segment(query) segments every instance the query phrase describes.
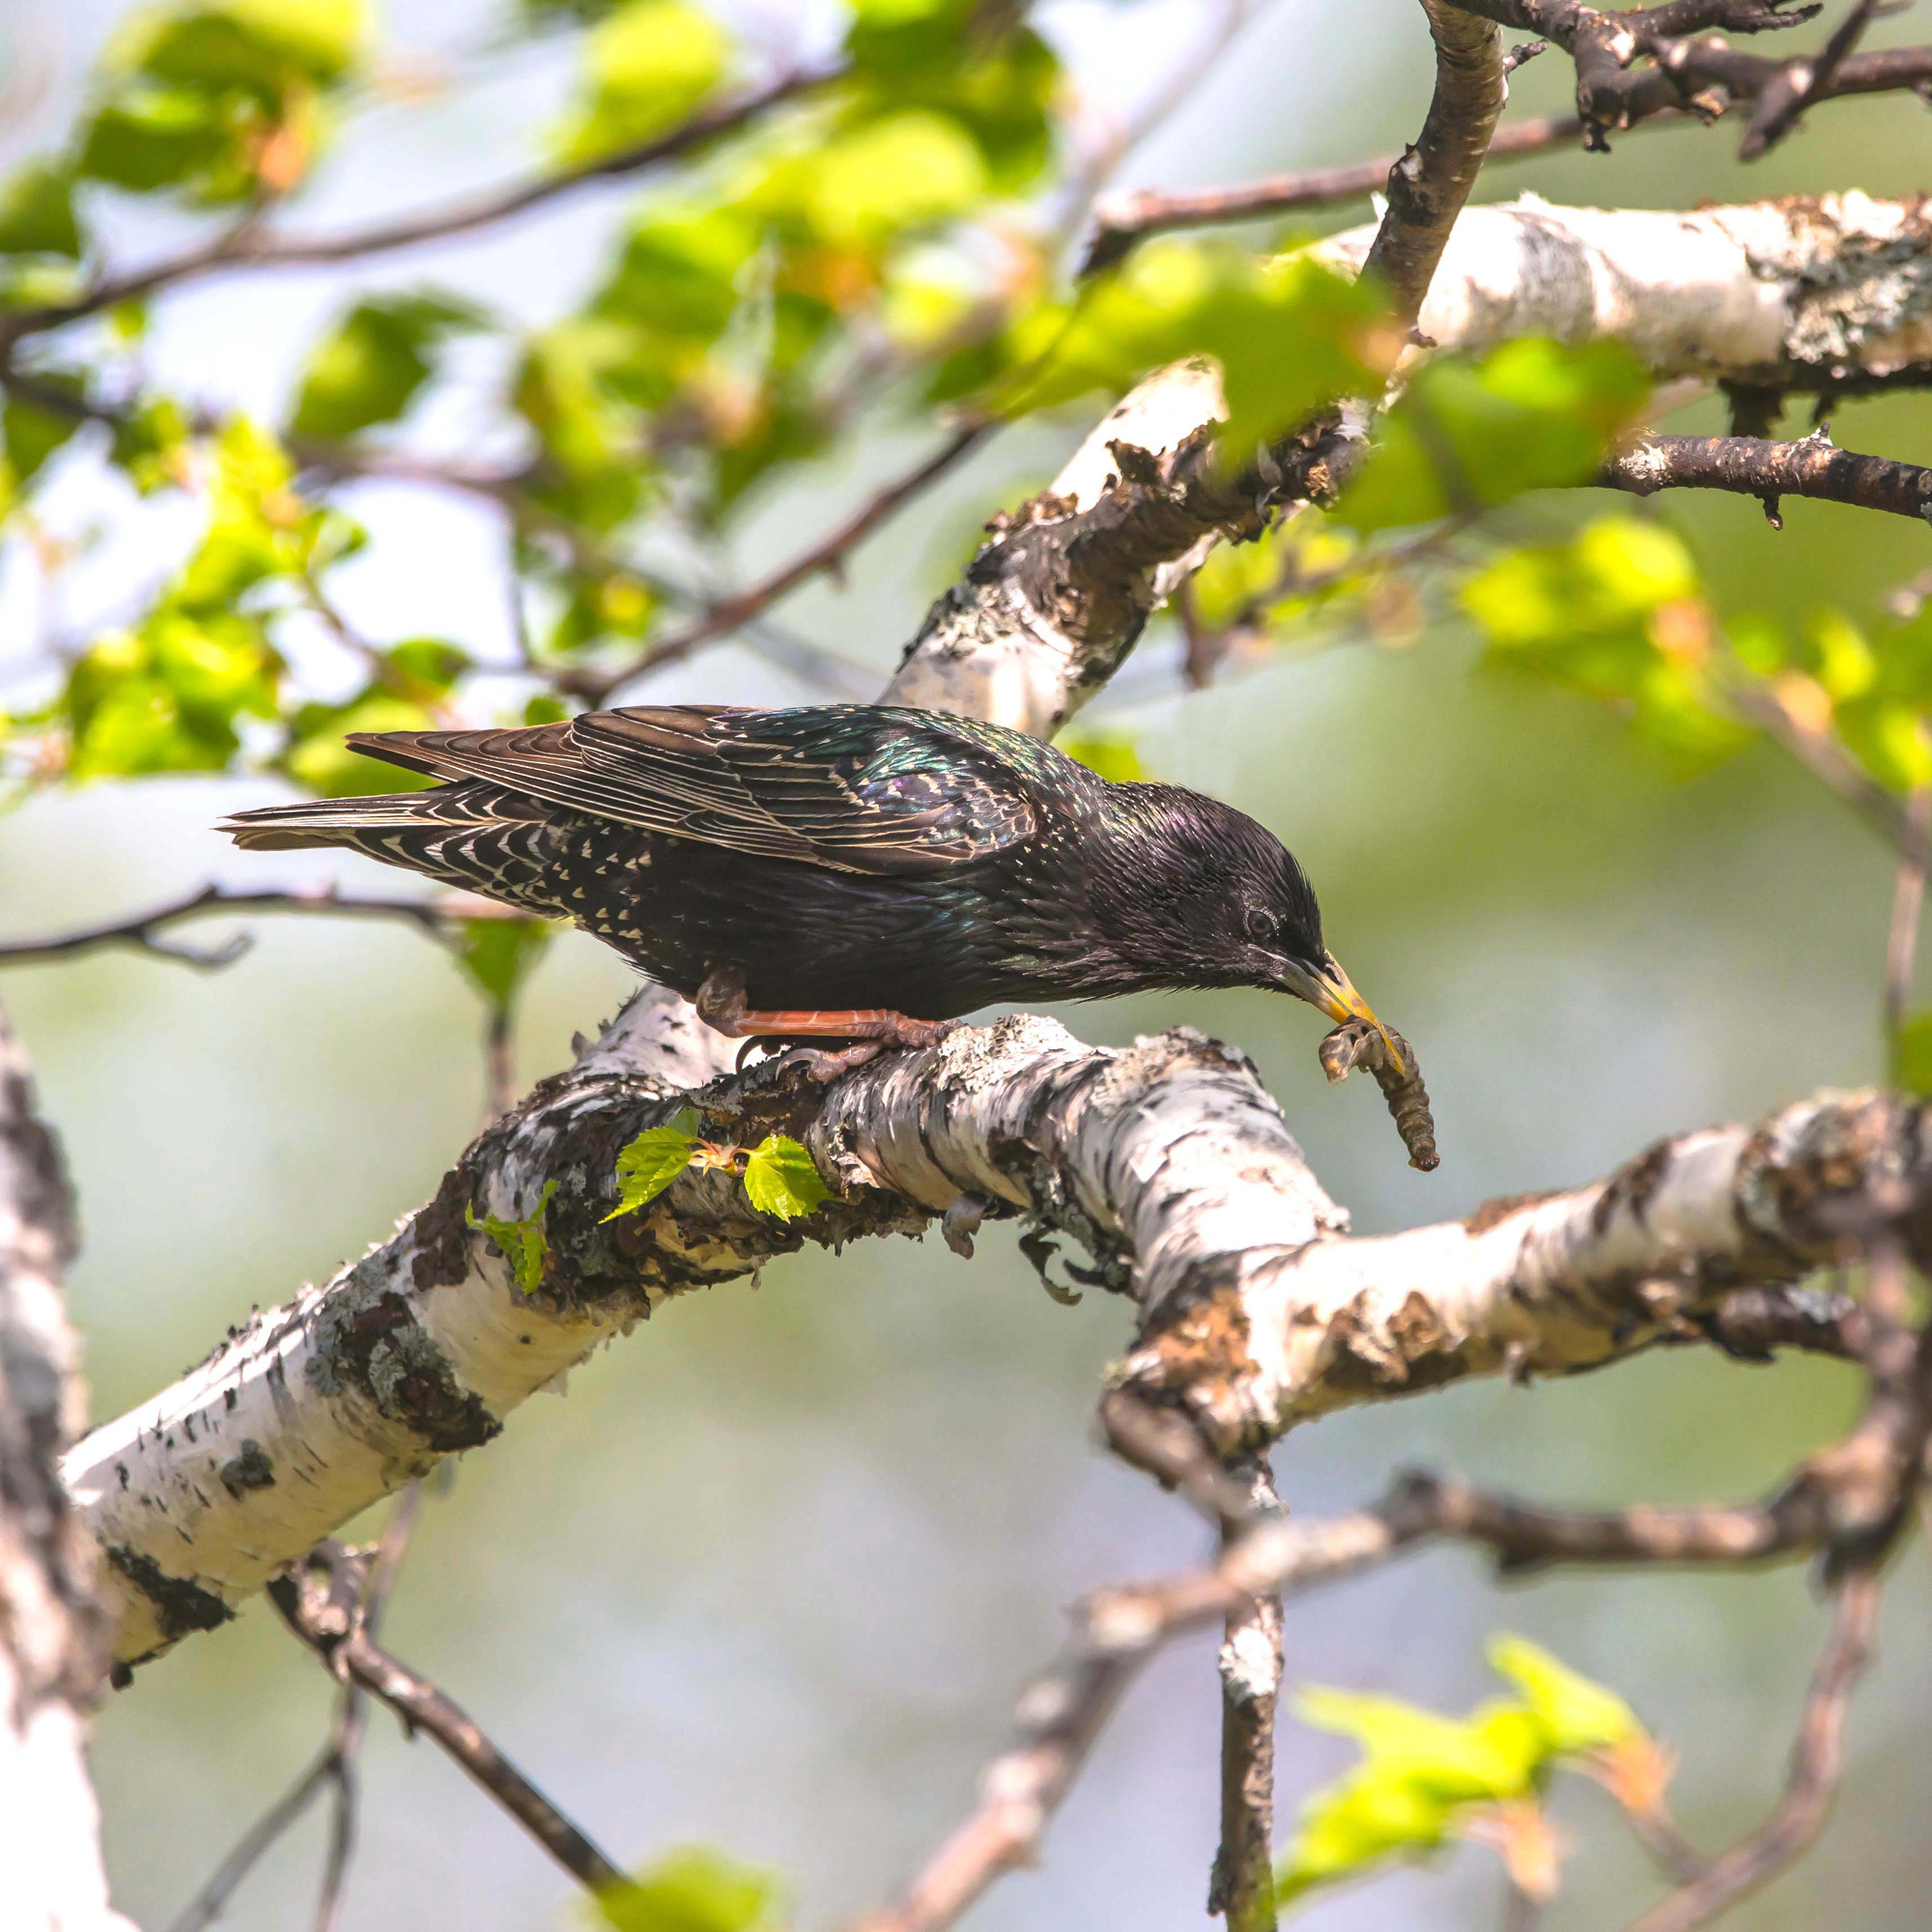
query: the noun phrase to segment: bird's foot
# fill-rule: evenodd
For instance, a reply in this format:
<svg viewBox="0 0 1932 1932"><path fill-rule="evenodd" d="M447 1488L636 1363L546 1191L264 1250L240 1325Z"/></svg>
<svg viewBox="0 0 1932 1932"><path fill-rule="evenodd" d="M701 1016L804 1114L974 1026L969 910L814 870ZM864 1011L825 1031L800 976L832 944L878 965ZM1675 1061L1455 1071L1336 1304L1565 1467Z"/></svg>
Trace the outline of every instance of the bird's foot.
<svg viewBox="0 0 1932 1932"><path fill-rule="evenodd" d="M781 1067L803 1066L812 1081L827 1083L877 1057L885 1049L881 1042L861 1040L839 1049L826 1049L804 1045L793 1046L776 1057L776 1065Z"/></svg>

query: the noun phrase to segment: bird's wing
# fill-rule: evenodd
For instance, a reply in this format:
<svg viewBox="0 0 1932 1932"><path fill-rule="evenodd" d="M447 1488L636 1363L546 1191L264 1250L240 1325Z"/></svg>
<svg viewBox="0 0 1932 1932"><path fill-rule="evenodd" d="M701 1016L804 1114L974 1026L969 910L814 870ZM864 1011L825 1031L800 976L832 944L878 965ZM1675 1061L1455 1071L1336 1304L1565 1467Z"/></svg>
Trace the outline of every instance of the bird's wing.
<svg viewBox="0 0 1932 1932"><path fill-rule="evenodd" d="M990 747L912 714L861 706L826 706L776 712L702 707L625 707L543 726L476 731L359 734L349 740L356 751L439 777L489 779L572 810L753 854L860 872L923 874L972 862L1032 837L1038 823L1026 786Z"/></svg>

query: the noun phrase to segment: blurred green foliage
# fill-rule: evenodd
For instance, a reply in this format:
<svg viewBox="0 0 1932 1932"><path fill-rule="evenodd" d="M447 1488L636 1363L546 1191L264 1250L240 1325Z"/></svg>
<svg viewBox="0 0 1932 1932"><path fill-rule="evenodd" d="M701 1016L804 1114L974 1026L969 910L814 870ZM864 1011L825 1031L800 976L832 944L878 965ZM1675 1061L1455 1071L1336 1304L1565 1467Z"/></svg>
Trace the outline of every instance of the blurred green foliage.
<svg viewBox="0 0 1932 1932"><path fill-rule="evenodd" d="M1468 1831L1487 1809L1538 1798L1553 1772L1564 1763L1642 1741L1643 1730L1624 1700L1568 1668L1543 1649L1520 1637L1500 1635L1488 1649L1491 1665L1515 1685L1517 1695L1490 1701L1463 1719L1448 1719L1389 1698L1321 1689L1304 1690L1293 1705L1302 1721L1356 1739L1363 1748L1362 1763L1306 1801L1296 1836L1277 1868L1277 1896L1284 1905L1318 1887L1351 1877L1391 1857L1421 1855Z"/></svg>
<svg viewBox="0 0 1932 1932"><path fill-rule="evenodd" d="M776 1880L768 1874L738 1863L706 1847L686 1847L668 1854L643 1870L624 1889L607 1891L597 1898L598 1920L622 1932L779 1932L781 1893Z"/></svg>
<svg viewBox="0 0 1932 1932"><path fill-rule="evenodd" d="M1335 276L1310 255L1169 238L1069 288L1046 209L1066 162L1058 59L1017 12L953 0L866 0L851 12L840 61L787 100L706 144L630 213L607 270L572 313L526 334L458 293L414 289L360 298L327 326L308 355L281 430L207 413L128 376L138 369L138 309L29 330L28 374L6 398L0 514L24 521L68 450L83 441L144 494L189 492L206 509L200 544L141 614L86 643L59 683L15 708L9 738L33 780L270 768L311 791L341 795L412 781L344 748L345 732L568 713L559 678L623 664L688 618L690 594L636 560L658 531L724 537L776 481L887 416L925 423L939 403L1009 418L1118 395L1149 369L1186 355L1218 362L1229 407L1219 444L1230 469L1337 398L1378 392L1400 345L1373 288ZM1746 682L1775 690L1892 788L1932 779L1924 622L1869 633L1836 611L1776 620L1719 610L1685 543L1645 513L1603 517L1556 540L1513 538L1507 519L1535 493L1582 483L1649 394L1644 369L1618 345L1518 341L1476 357L1437 357L1413 370L1334 510L1214 556L1188 592L1196 621L1259 641L1322 620L1402 642L1421 627L1421 573L1449 578L1498 663L1614 704L1673 759L1708 763L1755 735L1733 697ZM0 302L26 310L85 294L99 188L263 209L296 194L377 55L355 0L223 0L143 11L115 41L71 138L0 185ZM510 513L529 657L512 687L449 640L349 639L332 617L327 574L361 539L330 502L370 431L403 438L463 334L489 341L500 423L527 451L493 486ZM664 137L728 99L745 66L724 20L692 0L527 6L527 24L577 31L581 78L551 142L552 166L576 169ZM301 644L320 615L361 665L356 688L317 690ZM1438 545L1406 576L1389 563L1435 529L1471 532L1476 555Z"/></svg>

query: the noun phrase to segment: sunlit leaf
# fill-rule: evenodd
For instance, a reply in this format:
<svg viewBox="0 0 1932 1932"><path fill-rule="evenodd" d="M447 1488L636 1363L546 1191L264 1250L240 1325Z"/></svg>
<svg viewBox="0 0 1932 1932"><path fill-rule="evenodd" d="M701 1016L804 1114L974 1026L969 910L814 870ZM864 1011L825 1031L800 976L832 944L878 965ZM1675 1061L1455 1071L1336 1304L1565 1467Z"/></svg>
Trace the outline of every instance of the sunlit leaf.
<svg viewBox="0 0 1932 1932"><path fill-rule="evenodd" d="M1576 485L1592 477L1611 439L1632 420L1650 393L1651 378L1633 353L1611 340L1570 346L1535 337L1507 343L1475 362L1449 356L1424 365L1378 429L1371 453L1334 509L1337 519L1364 530L1433 521L1459 511L1491 508L1533 489Z"/></svg>
<svg viewBox="0 0 1932 1932"><path fill-rule="evenodd" d="M614 1170L619 1186L619 1205L604 1217L605 1221L634 1212L663 1193L690 1163L696 1141L697 1116L687 1108L671 1123L642 1130L619 1152Z"/></svg>
<svg viewBox="0 0 1932 1932"><path fill-rule="evenodd" d="M559 136L558 147L565 159L581 162L653 140L689 119L722 83L729 69L732 49L729 36L712 16L687 0L628 0L594 26L586 47L588 73L583 95Z"/></svg>
<svg viewBox="0 0 1932 1932"><path fill-rule="evenodd" d="M747 1196L756 1210L786 1220L808 1213L831 1196L807 1148L793 1138L772 1134L749 1154L744 1179Z"/></svg>
<svg viewBox="0 0 1932 1932"><path fill-rule="evenodd" d="M1610 1747L1641 1730L1637 1719L1622 1697L1571 1669L1541 1647L1518 1635L1501 1635L1492 1640L1486 1653L1492 1668L1518 1686L1534 1717L1547 1732L1551 1747L1560 1754Z"/></svg>
<svg viewBox="0 0 1932 1932"><path fill-rule="evenodd" d="M551 1254L545 1224L548 1208L558 1186L556 1179L546 1181L534 1213L515 1222L489 1215L478 1217L470 1207L465 1207L466 1226L485 1234L511 1264L514 1282L525 1294L533 1294L540 1287Z"/></svg>
<svg viewBox="0 0 1932 1932"><path fill-rule="evenodd" d="M1133 739L1124 736L1085 733L1058 739L1057 748L1111 782L1144 781L1148 776Z"/></svg>
<svg viewBox="0 0 1932 1932"><path fill-rule="evenodd" d="M422 788L436 781L432 779L358 753L344 742L348 732L425 729L434 722L426 708L378 685L344 705L309 704L297 711L291 723L291 741L278 763L304 789L320 797L366 796Z"/></svg>
<svg viewBox="0 0 1932 1932"><path fill-rule="evenodd" d="M476 305L438 293L385 295L358 302L317 346L306 364L290 427L296 437L340 441L372 425L401 417L434 371L436 351L452 333L481 327L486 320Z"/></svg>
<svg viewBox="0 0 1932 1932"><path fill-rule="evenodd" d="M81 252L81 238L73 208L72 174L67 167L50 160L29 162L0 185L0 253L45 253L76 258Z"/></svg>

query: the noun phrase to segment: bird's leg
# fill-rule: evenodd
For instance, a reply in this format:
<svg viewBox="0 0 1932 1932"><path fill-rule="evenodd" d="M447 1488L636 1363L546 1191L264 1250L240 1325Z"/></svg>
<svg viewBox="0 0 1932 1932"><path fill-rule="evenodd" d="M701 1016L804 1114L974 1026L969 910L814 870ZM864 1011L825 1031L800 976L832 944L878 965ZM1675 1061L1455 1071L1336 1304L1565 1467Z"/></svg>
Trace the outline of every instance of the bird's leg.
<svg viewBox="0 0 1932 1932"><path fill-rule="evenodd" d="M928 1045L950 1031L953 1022L924 1021L886 1009L749 1010L741 973L731 967L713 973L699 989L695 1004L700 1016L717 1031L737 1037L827 1037L902 1047Z"/></svg>

